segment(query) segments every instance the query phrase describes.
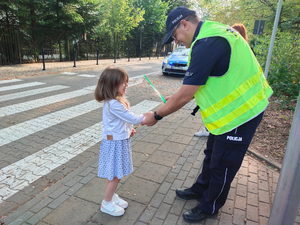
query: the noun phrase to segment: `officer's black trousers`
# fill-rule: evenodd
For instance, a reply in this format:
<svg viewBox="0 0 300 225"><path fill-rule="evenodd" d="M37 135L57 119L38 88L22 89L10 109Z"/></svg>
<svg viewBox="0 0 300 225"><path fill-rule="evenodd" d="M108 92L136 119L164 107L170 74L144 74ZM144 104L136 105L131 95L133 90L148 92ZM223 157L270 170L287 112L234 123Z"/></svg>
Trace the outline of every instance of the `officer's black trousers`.
<svg viewBox="0 0 300 225"><path fill-rule="evenodd" d="M198 177L196 182L192 187L192 191L198 195L202 195L202 199L198 206L203 212L210 214L215 214L225 204L230 187L230 185L241 165L245 154L254 135L255 131L263 116L263 112L246 123L227 133L220 135L214 135L210 134L207 141L207 146L204 151L205 157L201 174Z"/></svg>

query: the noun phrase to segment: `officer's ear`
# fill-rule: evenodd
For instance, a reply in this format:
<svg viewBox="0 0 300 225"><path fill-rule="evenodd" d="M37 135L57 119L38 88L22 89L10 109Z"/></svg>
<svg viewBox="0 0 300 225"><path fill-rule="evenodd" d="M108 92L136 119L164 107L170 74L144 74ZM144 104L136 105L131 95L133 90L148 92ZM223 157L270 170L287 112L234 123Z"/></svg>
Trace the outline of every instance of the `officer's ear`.
<svg viewBox="0 0 300 225"><path fill-rule="evenodd" d="M182 20L181 21L181 26L185 27L187 25L187 21L184 19Z"/></svg>
<svg viewBox="0 0 300 225"><path fill-rule="evenodd" d="M189 28L189 24L188 21L187 21L183 19L181 22L181 25L184 30L187 30Z"/></svg>

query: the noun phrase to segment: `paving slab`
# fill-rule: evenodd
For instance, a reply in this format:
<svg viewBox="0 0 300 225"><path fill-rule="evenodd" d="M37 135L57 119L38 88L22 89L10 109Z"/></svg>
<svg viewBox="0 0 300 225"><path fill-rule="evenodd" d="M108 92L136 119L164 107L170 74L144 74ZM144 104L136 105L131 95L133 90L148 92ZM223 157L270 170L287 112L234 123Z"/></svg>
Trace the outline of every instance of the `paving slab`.
<svg viewBox="0 0 300 225"><path fill-rule="evenodd" d="M62 204L43 219L43 223L44 222L51 224L61 225L72 224L85 224L94 214L98 212L100 206L99 205L82 199L74 196L72 196Z"/></svg>

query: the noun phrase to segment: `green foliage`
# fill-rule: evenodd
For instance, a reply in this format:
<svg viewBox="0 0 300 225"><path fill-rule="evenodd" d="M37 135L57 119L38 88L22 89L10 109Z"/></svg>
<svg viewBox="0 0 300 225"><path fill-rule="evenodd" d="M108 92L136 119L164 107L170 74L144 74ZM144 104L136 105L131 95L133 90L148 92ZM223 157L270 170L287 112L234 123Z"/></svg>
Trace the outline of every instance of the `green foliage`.
<svg viewBox="0 0 300 225"><path fill-rule="evenodd" d="M102 22L95 30L97 34L102 39L102 43L106 46L101 46L102 50L104 48L109 51L106 54L113 56L114 50L115 48L118 54L123 49L122 53L123 55L125 50L124 46L124 42L128 37L130 35L130 31L138 27L140 23L144 20L143 15L145 14L145 10L138 6L134 5L135 1L131 0L103 0L102 4L104 13ZM104 35L107 39L103 40Z"/></svg>
<svg viewBox="0 0 300 225"><path fill-rule="evenodd" d="M300 88L300 36L300 13L300 0L286 0L282 2L282 7L277 30L276 39L273 49L271 61L268 73L268 80L274 91L274 95L278 97L282 107L288 107L290 101L297 99ZM243 23L248 31L248 36L250 40L250 44L254 49L257 58L263 68L265 67L273 28L275 15L277 10L278 0L229 0L199 0L199 5L202 7L204 19L214 20L226 24L231 25L235 23ZM258 35L258 38L252 33L255 20L265 20L265 25L263 35Z"/></svg>
<svg viewBox="0 0 300 225"><path fill-rule="evenodd" d="M145 13L143 16L144 20L140 23L138 28L134 29L130 34L132 41L135 45L136 53L139 54L140 52L140 44L142 44L142 50L147 53L150 51L152 51L155 46L160 45L162 39L165 32L165 22L167 17L168 3L160 0L151 0L147 1L141 0L136 0L134 4L138 7L144 9Z"/></svg>
<svg viewBox="0 0 300 225"><path fill-rule="evenodd" d="M274 91L274 95L279 97L281 99L283 106L291 100L297 99L299 94L300 86L300 51L299 53L300 45L300 35L298 34L291 35L290 33L277 31L276 38L273 49L272 54L271 62L269 67L268 80L270 84ZM258 59L264 68L267 57L270 40L270 36L266 37L262 37L258 39L258 43L255 49L256 54Z"/></svg>

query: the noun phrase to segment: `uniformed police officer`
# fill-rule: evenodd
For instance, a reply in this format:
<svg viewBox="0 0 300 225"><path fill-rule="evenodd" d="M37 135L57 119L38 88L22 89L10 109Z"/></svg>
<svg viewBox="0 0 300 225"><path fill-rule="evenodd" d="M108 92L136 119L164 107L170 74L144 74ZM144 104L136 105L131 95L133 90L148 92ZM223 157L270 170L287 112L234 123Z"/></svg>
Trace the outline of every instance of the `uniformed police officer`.
<svg viewBox="0 0 300 225"><path fill-rule="evenodd" d="M271 95L272 91L265 78L262 70L248 44L238 32L230 27L216 22L208 21L200 21L195 12L184 7L178 7L169 13L166 23L167 34L162 44L172 43L173 39L176 43L183 43L190 51L188 62L189 66L180 89L168 99L167 103L156 111L144 114L146 117L142 124L150 126L154 125L157 121L181 108L194 97L199 107L203 122L210 133L207 142L207 146L204 151L205 157L201 173L190 189L177 189L176 193L179 198L186 199L196 199L200 201L199 205L183 214L184 219L191 223L200 221L216 213L224 205L227 198L231 183L240 167L251 140L263 116L264 111L268 104L268 99Z"/></svg>

